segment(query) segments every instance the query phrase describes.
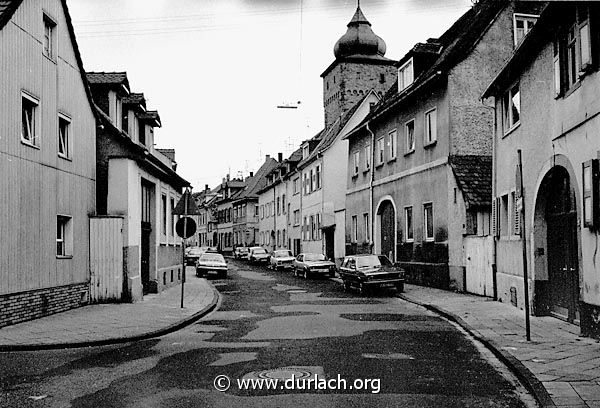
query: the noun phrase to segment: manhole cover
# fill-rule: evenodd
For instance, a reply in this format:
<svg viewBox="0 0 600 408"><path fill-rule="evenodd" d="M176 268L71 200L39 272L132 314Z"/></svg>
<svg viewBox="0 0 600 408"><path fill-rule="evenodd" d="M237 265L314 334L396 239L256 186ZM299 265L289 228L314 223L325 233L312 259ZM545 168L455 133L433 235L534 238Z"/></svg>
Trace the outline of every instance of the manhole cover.
<svg viewBox="0 0 600 408"><path fill-rule="evenodd" d="M245 379L249 378L272 379L284 380L293 378L296 379L303 379L317 376L321 377L324 376L324 370L320 367L309 367L292 366L288 367L278 368L251 372L242 377Z"/></svg>

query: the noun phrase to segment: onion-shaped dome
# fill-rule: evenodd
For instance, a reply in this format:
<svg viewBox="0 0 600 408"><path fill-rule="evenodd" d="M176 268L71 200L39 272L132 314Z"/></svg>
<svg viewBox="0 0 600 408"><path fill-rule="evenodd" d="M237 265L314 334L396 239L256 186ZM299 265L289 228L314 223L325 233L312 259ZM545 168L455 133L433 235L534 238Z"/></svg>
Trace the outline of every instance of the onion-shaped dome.
<svg viewBox="0 0 600 408"><path fill-rule="evenodd" d="M352 19L347 26L347 31L337 42L334 47L334 54L337 59L354 55L373 56L384 56L386 49L386 45L384 41L372 31L370 22L366 19L359 6L356 11Z"/></svg>

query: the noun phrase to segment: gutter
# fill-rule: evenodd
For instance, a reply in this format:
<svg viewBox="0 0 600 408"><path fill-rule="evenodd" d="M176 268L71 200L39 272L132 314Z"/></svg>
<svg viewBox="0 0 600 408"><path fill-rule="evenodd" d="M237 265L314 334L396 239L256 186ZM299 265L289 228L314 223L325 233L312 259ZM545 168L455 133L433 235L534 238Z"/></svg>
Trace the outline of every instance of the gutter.
<svg viewBox="0 0 600 408"><path fill-rule="evenodd" d="M370 171L369 194L369 204L370 208L369 211L371 219L370 222L370 235L371 253L375 252L374 251L374 214L373 215L374 204L373 200L374 200L373 188L374 184L374 155L375 149L374 145L375 141L375 134L371 131L369 125L369 121L366 124L366 130L370 133L371 137L371 156Z"/></svg>

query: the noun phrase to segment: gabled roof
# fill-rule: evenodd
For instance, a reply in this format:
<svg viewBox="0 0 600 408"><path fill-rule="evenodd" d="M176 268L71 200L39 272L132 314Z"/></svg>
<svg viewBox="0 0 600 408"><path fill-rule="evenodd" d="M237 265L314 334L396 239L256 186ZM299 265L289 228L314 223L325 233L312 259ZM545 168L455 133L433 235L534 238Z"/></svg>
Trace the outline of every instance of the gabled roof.
<svg viewBox="0 0 600 408"><path fill-rule="evenodd" d="M130 94L122 98L122 102L123 104L127 104L140 105L146 108L146 101L143 93L130 93Z"/></svg>
<svg viewBox="0 0 600 408"><path fill-rule="evenodd" d="M125 85L129 90L129 84L126 72L88 72L87 77L90 84L120 85Z"/></svg>
<svg viewBox="0 0 600 408"><path fill-rule="evenodd" d="M237 199L258 198L258 192L265 187L267 182L266 177L269 173L279 165L278 161L272 158L268 158L261 166L254 175L254 176L248 179L247 185L245 189L235 198Z"/></svg>
<svg viewBox="0 0 600 408"><path fill-rule="evenodd" d="M380 102L376 105L372 111L348 136L354 133L368 122L376 119L408 98L414 95L420 90L446 75L452 68L467 57L500 12L508 3L507 1L491 0L481 0L457 20L440 38L432 42L432 47L440 46L438 57L414 79L413 83L405 89L398 93L398 81L392 85ZM400 60L400 63L409 59L414 50L412 50Z"/></svg>
<svg viewBox="0 0 600 408"><path fill-rule="evenodd" d="M162 123L159 115L157 111L148 111L141 113L138 115L139 119L147 121L152 123L154 127L162 127Z"/></svg>
<svg viewBox="0 0 600 408"><path fill-rule="evenodd" d="M467 208L474 208L478 207L491 206L492 200L492 156L483 156L467 155L465 156L449 156L449 163L452 169L459 187L467 204Z"/></svg>

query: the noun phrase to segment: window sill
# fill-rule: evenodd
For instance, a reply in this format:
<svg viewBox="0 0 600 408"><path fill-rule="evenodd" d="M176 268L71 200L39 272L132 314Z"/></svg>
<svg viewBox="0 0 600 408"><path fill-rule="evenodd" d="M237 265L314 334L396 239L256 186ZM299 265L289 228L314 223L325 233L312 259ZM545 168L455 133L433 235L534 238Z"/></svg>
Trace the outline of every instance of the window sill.
<svg viewBox="0 0 600 408"><path fill-rule="evenodd" d="M58 153L58 157L59 157L64 160L72 162L72 158L68 156Z"/></svg>
<svg viewBox="0 0 600 408"><path fill-rule="evenodd" d="M511 127L504 133L503 138L507 137L509 135L514 132L514 131L520 127L520 121L519 121Z"/></svg>
<svg viewBox="0 0 600 408"><path fill-rule="evenodd" d="M393 157L389 159L388 158L388 163L391 163L396 161L397 157Z"/></svg>
<svg viewBox="0 0 600 408"><path fill-rule="evenodd" d="M433 147L437 144L437 140L433 140L432 142L428 143L423 146L425 150L426 149L429 149Z"/></svg>
<svg viewBox="0 0 600 408"><path fill-rule="evenodd" d="M57 65L57 63L56 59L50 56L49 56L44 52L42 52L42 55L49 61L56 65Z"/></svg>
<svg viewBox="0 0 600 408"><path fill-rule="evenodd" d="M415 149L412 149L410 150L405 153L404 154L405 157L410 155L414 153L415 151Z"/></svg>
<svg viewBox="0 0 600 408"><path fill-rule="evenodd" d="M363 169L362 173L363 171L363 175L364 173L368 173L370 170L370 166L369 168Z"/></svg>
<svg viewBox="0 0 600 408"><path fill-rule="evenodd" d="M577 90L580 88L582 79L586 76L586 75L579 77L578 81L574 84L567 90L562 92L562 97L565 98L569 97L572 94Z"/></svg>
<svg viewBox="0 0 600 408"><path fill-rule="evenodd" d="M68 260L66 259L71 259L74 257L71 255L56 255L56 259L63 259Z"/></svg>
<svg viewBox="0 0 600 408"><path fill-rule="evenodd" d="M404 241L405 243L410 244L414 243L414 239L408 239Z"/></svg>
<svg viewBox="0 0 600 408"><path fill-rule="evenodd" d="M424 241L424 242L431 243L435 242L435 239L433 238L426 238Z"/></svg>
<svg viewBox="0 0 600 408"><path fill-rule="evenodd" d="M353 173L351 177L353 179L357 179L358 177L358 173Z"/></svg>
<svg viewBox="0 0 600 408"><path fill-rule="evenodd" d="M39 150L41 150L39 146L32 143L25 139L21 138L21 143L29 147Z"/></svg>
<svg viewBox="0 0 600 408"><path fill-rule="evenodd" d="M382 167L384 163L380 163L376 165L375 168L377 169Z"/></svg>

